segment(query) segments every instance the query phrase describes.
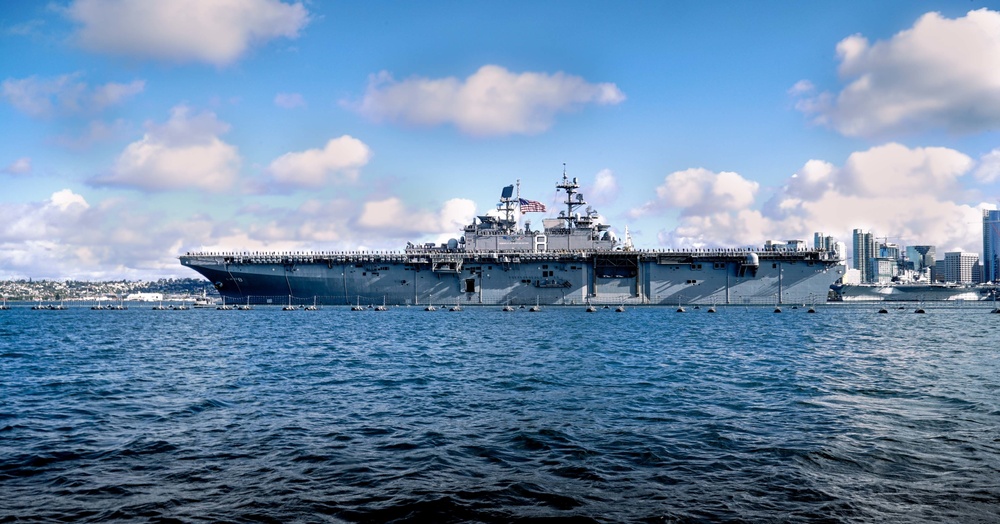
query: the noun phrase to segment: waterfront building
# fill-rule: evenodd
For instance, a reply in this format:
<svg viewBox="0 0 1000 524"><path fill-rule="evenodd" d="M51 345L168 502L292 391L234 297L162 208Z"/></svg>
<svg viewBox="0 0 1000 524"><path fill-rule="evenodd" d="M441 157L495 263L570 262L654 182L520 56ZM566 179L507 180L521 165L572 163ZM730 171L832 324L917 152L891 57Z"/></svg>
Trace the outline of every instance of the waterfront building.
<svg viewBox="0 0 1000 524"><path fill-rule="evenodd" d="M882 243L878 245L878 257L898 261L901 257L901 251L899 245L894 243Z"/></svg>
<svg viewBox="0 0 1000 524"><path fill-rule="evenodd" d="M854 267L861 272L861 281L864 283L869 283L873 281L873 273L871 260L876 257L876 245L873 233L866 233L860 229L855 229L853 232L853 255Z"/></svg>
<svg viewBox="0 0 1000 524"><path fill-rule="evenodd" d="M965 283L976 283L975 276L976 268L979 264L979 255L974 253L954 252L946 252L944 262L944 280L948 282Z"/></svg>
<svg viewBox="0 0 1000 524"><path fill-rule="evenodd" d="M935 247L927 245L919 245L915 246L906 246L906 255L908 266L907 268L915 271L922 271L927 268L933 268L935 264Z"/></svg>
<svg viewBox="0 0 1000 524"><path fill-rule="evenodd" d="M833 246L836 241L833 237L829 236L825 236L822 232L814 232L814 248L818 250L829 251L833 249Z"/></svg>
<svg viewBox="0 0 1000 524"><path fill-rule="evenodd" d="M931 272L931 278L933 282L944 282L946 279L945 262L942 258L938 260L936 260Z"/></svg>
<svg viewBox="0 0 1000 524"><path fill-rule="evenodd" d="M162 293L140 292L136 293L131 293L126 296L125 300L130 301L139 301L150 302L161 301L164 299Z"/></svg>
<svg viewBox="0 0 1000 524"><path fill-rule="evenodd" d="M835 241L832 245L834 252L839 260L847 260L847 252L846 243L842 241ZM832 238L831 236L826 238Z"/></svg>
<svg viewBox="0 0 1000 524"><path fill-rule="evenodd" d="M825 237L822 232L814 232L814 249L824 249L829 250L829 246L825 239L830 237Z"/></svg>
<svg viewBox="0 0 1000 524"><path fill-rule="evenodd" d="M853 268L846 270L844 274L841 278L841 284L856 285L861 284L861 279L860 270Z"/></svg>
<svg viewBox="0 0 1000 524"><path fill-rule="evenodd" d="M1000 281L1000 210L983 210L983 281L992 282Z"/></svg>
<svg viewBox="0 0 1000 524"><path fill-rule="evenodd" d="M827 251L832 251L836 253L839 259L846 260L846 256L847 252L845 243L841 241L837 241L835 237L825 235L821 232L816 232L814 235L814 247L816 250Z"/></svg>
<svg viewBox="0 0 1000 524"><path fill-rule="evenodd" d="M897 268L898 264L896 259L885 257L878 257L871 259L872 275L872 283L886 284L891 282L893 278L897 276Z"/></svg>

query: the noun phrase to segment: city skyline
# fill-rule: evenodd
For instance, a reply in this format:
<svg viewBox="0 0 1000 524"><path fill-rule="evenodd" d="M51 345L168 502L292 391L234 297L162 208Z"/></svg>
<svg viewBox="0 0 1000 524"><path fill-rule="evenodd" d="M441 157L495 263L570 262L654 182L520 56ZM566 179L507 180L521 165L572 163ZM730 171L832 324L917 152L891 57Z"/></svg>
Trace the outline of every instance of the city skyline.
<svg viewBox="0 0 1000 524"><path fill-rule="evenodd" d="M564 170L580 180L587 198L621 238L627 226L637 248L762 246L766 240L808 240L818 230L848 244L855 228L880 232L902 245L936 245L939 252L983 253L983 211L996 209L1000 194L1000 34L1000 10L973 2L703 3L372 3L345 5L268 0L146 3L123 0L73 0L45 4L9 3L0 14L0 128L6 138L0 151L0 278L149 279L192 276L175 258L188 250L400 250L407 244L456 238L463 224L493 208L502 187L520 181L521 196L547 204L550 216L560 208L554 186Z"/></svg>

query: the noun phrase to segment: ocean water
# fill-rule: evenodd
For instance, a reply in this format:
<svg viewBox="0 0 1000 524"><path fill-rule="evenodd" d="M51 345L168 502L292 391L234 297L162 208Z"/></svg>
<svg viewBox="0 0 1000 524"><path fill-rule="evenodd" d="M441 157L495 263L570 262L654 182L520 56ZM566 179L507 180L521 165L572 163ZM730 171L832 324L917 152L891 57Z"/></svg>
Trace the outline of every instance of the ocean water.
<svg viewBox="0 0 1000 524"><path fill-rule="evenodd" d="M24 307L0 312L0 521L508 522L539 519L609 522L1000 522L1000 315L989 314L990 307L929 307L924 315L914 314L912 304L877 315L877 306L821 306L815 315L802 308L723 307L713 315L702 309L645 308L587 313L580 307L504 313L493 307L428 313L417 307L358 312L331 306L316 312L258 308L252 311L154 311L134 305L127 311L32 311Z"/></svg>

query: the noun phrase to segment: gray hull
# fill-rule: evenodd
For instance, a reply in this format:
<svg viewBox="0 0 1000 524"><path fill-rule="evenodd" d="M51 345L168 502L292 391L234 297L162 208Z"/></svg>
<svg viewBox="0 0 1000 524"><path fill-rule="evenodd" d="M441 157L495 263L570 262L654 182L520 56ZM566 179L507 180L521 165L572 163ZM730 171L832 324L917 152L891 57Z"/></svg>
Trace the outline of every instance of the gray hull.
<svg viewBox="0 0 1000 524"><path fill-rule="evenodd" d="M955 301L960 300L969 301L992 300L994 287L990 286L933 284L920 285L916 284L886 285L873 285L860 284L838 286L834 287L838 299L846 302L859 301Z"/></svg>
<svg viewBox="0 0 1000 524"><path fill-rule="evenodd" d="M181 256L181 263L205 276L230 303L292 304L436 305L518 305L627 304L636 305L825 303L831 285L842 276L844 267L821 252L780 252L756 251L755 265L747 265L748 251L708 251L688 252L662 251L583 253L422 253L408 251L404 253L365 254L327 253L295 254L204 253Z"/></svg>

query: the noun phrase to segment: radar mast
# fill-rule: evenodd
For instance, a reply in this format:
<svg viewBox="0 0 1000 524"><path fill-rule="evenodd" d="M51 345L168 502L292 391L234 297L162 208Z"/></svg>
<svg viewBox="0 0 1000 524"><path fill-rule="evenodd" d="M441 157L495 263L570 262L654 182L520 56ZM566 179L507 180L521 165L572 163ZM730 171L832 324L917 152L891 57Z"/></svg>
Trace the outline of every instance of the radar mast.
<svg viewBox="0 0 1000 524"><path fill-rule="evenodd" d="M497 210L501 217L500 226L504 231L513 232L516 228L516 221L514 217L514 206L518 199L513 198L514 188L513 184L503 188L500 201L497 205Z"/></svg>
<svg viewBox="0 0 1000 524"><path fill-rule="evenodd" d="M570 180L566 172L566 164L564 163L564 169L562 182L556 185L557 189L563 189L566 193L566 198L565 203L567 206L565 219L567 228L576 228L578 218L575 212L576 208L587 204L582 195L578 191L580 186L576 177Z"/></svg>

